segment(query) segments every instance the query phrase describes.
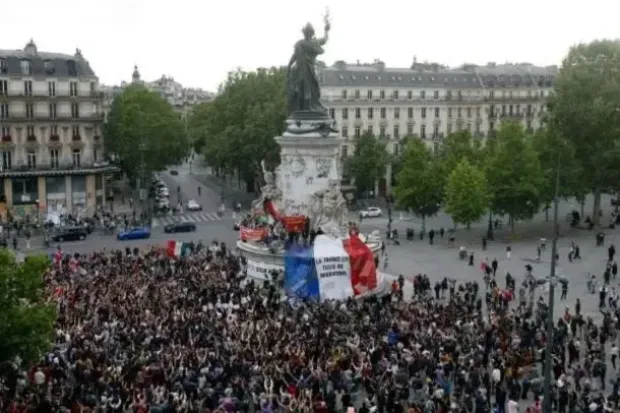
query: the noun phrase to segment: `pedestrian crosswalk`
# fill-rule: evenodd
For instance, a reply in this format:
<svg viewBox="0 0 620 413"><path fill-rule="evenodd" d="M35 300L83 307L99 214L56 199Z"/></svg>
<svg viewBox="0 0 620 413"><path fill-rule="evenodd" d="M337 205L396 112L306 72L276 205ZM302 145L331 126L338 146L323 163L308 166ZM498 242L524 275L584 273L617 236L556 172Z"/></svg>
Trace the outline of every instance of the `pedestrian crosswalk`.
<svg viewBox="0 0 620 413"><path fill-rule="evenodd" d="M160 217L153 218L151 227L153 228L161 226L165 226L177 222L189 221L197 224L203 222L219 221L226 217L229 217L230 213L221 216L216 212L189 212L178 215L175 215Z"/></svg>

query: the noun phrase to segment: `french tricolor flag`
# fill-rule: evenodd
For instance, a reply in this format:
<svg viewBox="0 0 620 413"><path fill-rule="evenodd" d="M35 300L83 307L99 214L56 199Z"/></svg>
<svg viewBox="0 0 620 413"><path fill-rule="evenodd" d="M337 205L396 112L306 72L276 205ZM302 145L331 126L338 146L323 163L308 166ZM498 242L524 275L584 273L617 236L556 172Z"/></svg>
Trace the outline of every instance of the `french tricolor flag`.
<svg viewBox="0 0 620 413"><path fill-rule="evenodd" d="M341 300L361 295L372 291L377 288L377 274L373 253L363 241L355 234L351 234L349 239L335 239L325 235L317 235L313 246L306 247L294 245L288 250L285 259L285 288L289 294L305 299L320 300L336 299Z"/></svg>

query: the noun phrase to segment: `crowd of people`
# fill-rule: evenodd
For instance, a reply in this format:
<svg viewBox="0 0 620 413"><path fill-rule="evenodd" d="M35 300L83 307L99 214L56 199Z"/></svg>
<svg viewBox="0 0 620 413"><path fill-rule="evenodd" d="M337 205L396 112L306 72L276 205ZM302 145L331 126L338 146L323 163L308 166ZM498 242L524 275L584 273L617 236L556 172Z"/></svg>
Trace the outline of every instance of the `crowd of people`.
<svg viewBox="0 0 620 413"><path fill-rule="evenodd" d="M163 249L107 250L57 258L45 276L47 292L58 308L54 345L36 365L5 368L0 385L0 410L11 412L265 412L402 412L494 412L541 411L547 306L533 297L510 306L485 299L485 292L504 281L492 274L491 286L473 281L462 285L446 279L432 281L424 274L412 277L413 290L402 275L393 285L389 295L341 302L303 302L286 296L270 281L249 280L244 274L244 259L215 241L212 245L192 244L192 253L182 258L170 258ZM579 303L559 317L553 339L553 386L548 396L559 413L606 410L618 406L619 382L614 371L619 349L615 343L618 315L607 311L599 324L582 315ZM505 289L514 289L515 279L509 278ZM609 358L613 364L614 373L607 373Z"/></svg>

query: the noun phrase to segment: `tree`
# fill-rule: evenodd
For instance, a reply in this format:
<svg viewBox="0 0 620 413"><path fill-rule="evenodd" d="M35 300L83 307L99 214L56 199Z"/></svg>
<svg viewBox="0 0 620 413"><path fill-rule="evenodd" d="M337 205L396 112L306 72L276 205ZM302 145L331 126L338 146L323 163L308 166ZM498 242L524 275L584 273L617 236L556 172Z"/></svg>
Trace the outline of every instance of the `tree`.
<svg viewBox="0 0 620 413"><path fill-rule="evenodd" d="M484 172L476 166L471 164L465 157L452 171L447 181L445 191L445 211L450 214L454 222L464 224L469 228L472 223L477 221L484 215L485 211L489 205L488 200L488 194L487 181Z"/></svg>
<svg viewBox="0 0 620 413"><path fill-rule="evenodd" d="M559 166L560 182L558 190L559 196L564 198L575 197L578 199L584 199L588 191L586 184L583 178L583 171L581 165L578 160L573 146L564 140L553 130L549 128L543 128L536 133L533 137L533 146L537 153L543 173L544 179L544 185L540 192L541 196L541 202L545 207L548 220L548 212L555 195L556 189L556 181Z"/></svg>
<svg viewBox="0 0 620 413"><path fill-rule="evenodd" d="M443 179L441 175L441 166L438 160L421 139L409 139L404 150L400 167L397 178L397 184L394 188L394 194L397 202L402 208L410 209L418 216L422 218L422 229L425 230L425 218L434 215L439 211L443 195Z"/></svg>
<svg viewBox="0 0 620 413"><path fill-rule="evenodd" d="M121 167L131 178L141 176L142 172L146 173L164 169L169 165L179 163L188 153L190 147L188 137L184 126L179 116L167 102L158 94L148 90L140 84L132 84L114 99L104 129L107 150L112 153L118 158Z"/></svg>
<svg viewBox="0 0 620 413"><path fill-rule="evenodd" d="M355 147L352 156L346 160L348 173L354 178L356 187L358 191L366 194L374 190L375 184L385 173L386 167L389 160L389 155L384 144L371 133L366 132L359 137L355 139Z"/></svg>
<svg viewBox="0 0 620 413"><path fill-rule="evenodd" d="M594 195L593 221L598 224L601 201L601 192L608 188L617 188L620 174L620 152L619 148L620 132L620 41L598 40L588 44L580 44L572 47L564 60L554 85L554 92L548 101L549 113L548 120L550 128L573 147L576 159L582 168L582 176L587 187L593 191Z"/></svg>
<svg viewBox="0 0 620 413"><path fill-rule="evenodd" d="M480 140L474 140L468 130L462 130L449 135L444 139L440 153L441 160L444 166L445 176L449 176L456 166L465 158L471 165L480 166L484 159L481 155L482 153L482 146Z"/></svg>
<svg viewBox="0 0 620 413"><path fill-rule="evenodd" d="M44 256L32 256L27 258L24 263L17 263L13 253L3 249L0 254L0 308L0 366L18 357L26 362L36 361L52 345L52 341L56 316L54 304L46 302L44 294L43 274L49 266L49 259Z"/></svg>
<svg viewBox="0 0 620 413"><path fill-rule="evenodd" d="M241 71L231 72L216 98L206 106L194 112L189 121L190 134L197 142L201 142L204 156L209 165L224 173L233 173L244 179L249 187L254 186L255 177L261 172L260 163L265 160L269 169L279 165L279 148L274 138L282 133L288 112L285 88L285 70L277 68L271 68L248 72Z"/></svg>
<svg viewBox="0 0 620 413"><path fill-rule="evenodd" d="M531 137L525 134L522 125L511 122L503 122L491 147L490 155L487 160L487 179L489 186L492 210L497 213L509 215L513 233L515 220L530 219L538 209L541 201L541 191L544 187L545 181L538 157L533 147Z"/></svg>

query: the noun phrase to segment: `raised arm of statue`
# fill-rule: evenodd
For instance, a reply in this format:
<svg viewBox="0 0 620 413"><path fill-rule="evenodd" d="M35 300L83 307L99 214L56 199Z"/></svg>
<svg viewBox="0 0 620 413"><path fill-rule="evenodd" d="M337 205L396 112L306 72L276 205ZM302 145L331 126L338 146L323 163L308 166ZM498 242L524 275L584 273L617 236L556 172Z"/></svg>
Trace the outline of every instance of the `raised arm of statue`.
<svg viewBox="0 0 620 413"><path fill-rule="evenodd" d="M321 46L326 44L329 38L329 32L331 28L331 25L329 15L329 10L326 10L324 17L324 37L319 39L317 39L319 44L321 45Z"/></svg>

